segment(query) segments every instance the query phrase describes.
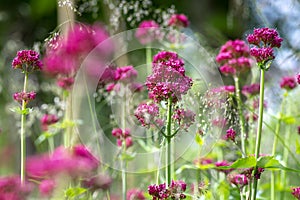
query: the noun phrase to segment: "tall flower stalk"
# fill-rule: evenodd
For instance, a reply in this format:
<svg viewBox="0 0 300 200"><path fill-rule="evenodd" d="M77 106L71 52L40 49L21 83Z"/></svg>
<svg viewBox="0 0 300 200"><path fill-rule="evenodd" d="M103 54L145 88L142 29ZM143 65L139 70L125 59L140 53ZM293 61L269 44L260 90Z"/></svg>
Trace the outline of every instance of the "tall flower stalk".
<svg viewBox="0 0 300 200"><path fill-rule="evenodd" d="M24 79L23 88L22 92L16 93L13 96L15 100L21 104L21 108L20 112L21 116L20 141L21 153L20 168L20 172L21 182L23 185L25 181L26 149L26 117L29 113L28 108L27 110L27 105L29 101L35 99L36 93L34 92L27 92L28 75L34 71L39 70L41 69L42 65L42 64L39 58L39 54L36 52L32 50L24 50L17 52L17 57L15 57L12 63L13 70L14 69L21 69L21 70L24 75Z"/></svg>
<svg viewBox="0 0 300 200"><path fill-rule="evenodd" d="M275 57L273 53L273 48L277 47L278 49L281 45L282 39L278 35L277 31L273 29L265 28L260 28L258 29L254 29L254 32L247 37L248 43L255 45L250 50L250 54L256 59L257 63L260 68L260 81L259 112L258 125L256 137L255 156L256 160L258 159L260 152L261 141L262 133L263 115L264 109L264 92L265 76L265 72L270 68L271 62ZM252 200L256 200L257 189L258 179L254 179L252 198ZM258 170L258 167L255 167L254 174L257 174Z"/></svg>
<svg viewBox="0 0 300 200"><path fill-rule="evenodd" d="M239 82L239 78L240 74L248 71L251 67L251 61L249 49L245 42L241 40L236 40L232 41L230 40L223 45L220 50L218 56L217 54L216 61L221 65L219 69L221 73L227 76L232 76L234 80L235 86L235 96L237 103L237 107L239 119L239 123L241 143L241 148L243 157L247 156L246 145L246 137L245 120L243 112L243 103L241 97L240 87Z"/></svg>

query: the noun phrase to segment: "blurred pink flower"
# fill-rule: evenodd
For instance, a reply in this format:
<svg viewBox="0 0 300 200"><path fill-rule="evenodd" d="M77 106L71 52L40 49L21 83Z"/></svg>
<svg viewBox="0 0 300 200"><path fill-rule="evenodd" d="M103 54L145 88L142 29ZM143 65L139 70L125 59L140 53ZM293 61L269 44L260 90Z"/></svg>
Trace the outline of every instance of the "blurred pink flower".
<svg viewBox="0 0 300 200"><path fill-rule="evenodd" d="M294 89L297 85L296 78L293 76L287 76L282 78L280 83L280 87L286 89L286 90L290 90Z"/></svg>
<svg viewBox="0 0 300 200"><path fill-rule="evenodd" d="M131 189L127 191L126 200L146 200L145 195L144 197L143 191L139 189L134 188L132 189Z"/></svg>
<svg viewBox="0 0 300 200"><path fill-rule="evenodd" d="M182 14L173 14L170 18L168 22L169 27L170 26L174 26L180 28L184 28L188 26L189 25L189 21L186 15Z"/></svg>
<svg viewBox="0 0 300 200"><path fill-rule="evenodd" d="M135 37L139 40L142 45L148 44L154 41L155 40L160 39L161 35L160 31L159 26L155 21L151 20L145 20L141 22L135 34Z"/></svg>

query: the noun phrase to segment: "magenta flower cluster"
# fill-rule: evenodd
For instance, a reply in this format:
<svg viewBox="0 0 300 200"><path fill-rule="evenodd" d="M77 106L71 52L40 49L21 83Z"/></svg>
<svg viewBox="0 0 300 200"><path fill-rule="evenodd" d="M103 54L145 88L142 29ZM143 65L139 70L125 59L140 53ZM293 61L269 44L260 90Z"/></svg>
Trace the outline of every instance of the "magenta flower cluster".
<svg viewBox="0 0 300 200"><path fill-rule="evenodd" d="M99 161L85 146L81 145L76 145L71 149L67 149L63 147L58 147L50 156L49 153L30 157L27 160L26 167L26 171L28 178L37 181L41 183L39 186L41 194L50 195L55 188L56 184L55 180L59 177L65 175L71 178L76 179L80 178L84 180L92 176L95 171L99 165Z"/></svg>
<svg viewBox="0 0 300 200"><path fill-rule="evenodd" d="M247 40L249 43L255 45L255 47L252 47L250 51L251 56L255 57L257 62L259 65L263 65L269 61L275 59L274 53L273 52L273 48L277 47L277 48L281 47L281 43L283 39L279 37L278 33L275 29L265 28L257 28L259 29L254 29L253 34L248 35Z"/></svg>
<svg viewBox="0 0 300 200"><path fill-rule="evenodd" d="M259 94L260 88L260 84L258 83L253 83L255 84L247 85L243 86L242 91L241 90L242 94L243 94L247 97L251 97L256 95Z"/></svg>
<svg viewBox="0 0 300 200"><path fill-rule="evenodd" d="M40 59L40 55L36 51L30 50L22 50L17 52L17 56L13 59L12 66L15 69L20 69L25 72L29 73L37 70L41 70L43 65Z"/></svg>
<svg viewBox="0 0 300 200"><path fill-rule="evenodd" d="M146 200L145 195L144 197L143 191L139 189L134 188L132 189L131 189L127 191L126 200Z"/></svg>
<svg viewBox="0 0 300 200"><path fill-rule="evenodd" d="M234 142L235 142L236 133L234 129L231 128L227 130L226 133L225 138L226 140L230 140Z"/></svg>
<svg viewBox="0 0 300 200"><path fill-rule="evenodd" d="M193 111L189 110L179 109L175 109L172 118L178 123L179 127L186 130L195 122L195 118L196 114Z"/></svg>
<svg viewBox="0 0 300 200"><path fill-rule="evenodd" d="M296 80L294 76L285 76L287 77L283 77L280 83L280 87L287 90L291 90L295 88L297 85L297 84Z"/></svg>
<svg viewBox="0 0 300 200"><path fill-rule="evenodd" d="M153 73L149 76L148 76L146 81L146 85L149 91L149 98L154 100L156 102L160 102L164 100L171 98L174 103L181 99L181 96L187 93L187 91L191 88L192 84L192 79L186 76L185 73L184 64L183 60L178 57L177 53L165 51L162 51L155 55L153 59L153 65L152 69Z"/></svg>
<svg viewBox="0 0 300 200"><path fill-rule="evenodd" d="M136 38L140 41L140 43L144 45L147 44L148 44L156 40L158 40L161 38L161 34L159 28L160 27L155 21L151 20L145 20L140 23L138 28L135 34Z"/></svg>
<svg viewBox="0 0 300 200"><path fill-rule="evenodd" d="M53 124L57 123L59 119L56 115L52 114L45 114L45 116L44 114L40 120L42 128L43 131L44 129L44 131L48 130L48 126Z"/></svg>
<svg viewBox="0 0 300 200"><path fill-rule="evenodd" d="M166 183L158 185L155 184L148 186L148 193L152 196L152 200L164 200L169 198L174 199L185 199L187 195L183 194L186 190L186 184L184 181L180 180L176 181L172 180L172 181L168 188L166 188Z"/></svg>
<svg viewBox="0 0 300 200"><path fill-rule="evenodd" d="M249 48L244 41L240 40L236 40L232 41L230 40L225 43L221 48L218 55L217 55L216 60L221 66L219 69L223 75L238 75L243 72L248 71L251 67L251 61Z"/></svg>
<svg viewBox="0 0 300 200"><path fill-rule="evenodd" d="M227 177L230 183L231 183L239 187L244 187L242 186L248 185L248 179L246 175L242 174L229 174Z"/></svg>
<svg viewBox="0 0 300 200"><path fill-rule="evenodd" d="M112 134L116 139L117 137L117 145L120 147L124 146L122 145L124 144L126 148L128 148L132 146L133 145L133 141L130 133L130 129L126 128L127 129L123 130L119 128L115 128L112 130Z"/></svg>
<svg viewBox="0 0 300 200"><path fill-rule="evenodd" d="M26 198L30 193L33 189L33 185L28 182L25 182L25 184L21 184L21 181L19 176L7 176L5 177L0 177L0 199L3 200L25 200Z"/></svg>
<svg viewBox="0 0 300 200"><path fill-rule="evenodd" d="M114 92L119 92L121 88L121 84L123 84L128 85L130 90L133 92L139 92L143 90L144 86L140 83L133 81L137 78L138 73L133 66L127 66L119 67L115 68L111 66L108 66L104 71L99 81L98 86L101 87L105 87L106 91L109 92L116 91Z"/></svg>
<svg viewBox="0 0 300 200"><path fill-rule="evenodd" d="M159 107L154 103L140 103L136 110L134 114L138 120L139 120L142 125L143 126L148 127L152 125L155 126L161 126L161 119L157 118L159 117Z"/></svg>
<svg viewBox="0 0 300 200"><path fill-rule="evenodd" d="M291 193L296 199L300 200L300 187L295 187L293 188L292 189L292 193Z"/></svg>
<svg viewBox="0 0 300 200"><path fill-rule="evenodd" d="M20 102L18 103L22 103L23 100L26 104L30 101L35 99L36 97L36 93L33 91L29 92L18 92L14 93L13 97L15 101Z"/></svg>
<svg viewBox="0 0 300 200"><path fill-rule="evenodd" d="M219 161L215 162L215 166L218 167L223 167L230 166L232 163L225 160L223 161ZM234 170L232 169L217 169L217 170L226 174L228 174L232 171Z"/></svg>
<svg viewBox="0 0 300 200"><path fill-rule="evenodd" d="M168 22L169 27L170 26L173 26L179 28L184 28L188 26L189 25L189 21L186 15L182 14L173 14L170 18Z"/></svg>
<svg viewBox="0 0 300 200"><path fill-rule="evenodd" d="M296 77L298 84L300 84L300 73L299 74L298 73Z"/></svg>
<svg viewBox="0 0 300 200"><path fill-rule="evenodd" d="M56 76L58 81L58 86L62 87L65 89L70 89L70 87L73 83L74 79L73 79L84 58L86 57L88 53L95 49L98 53L104 57L110 54L113 50L113 45L103 45L99 46L97 45L105 40L109 37L107 32L101 26L97 25L90 26L90 25L75 24L73 28L67 33L66 37L61 36L52 41L51 45L48 46L44 60L43 59L45 65L44 70L48 74ZM95 64L91 67L101 67L100 63Z"/></svg>

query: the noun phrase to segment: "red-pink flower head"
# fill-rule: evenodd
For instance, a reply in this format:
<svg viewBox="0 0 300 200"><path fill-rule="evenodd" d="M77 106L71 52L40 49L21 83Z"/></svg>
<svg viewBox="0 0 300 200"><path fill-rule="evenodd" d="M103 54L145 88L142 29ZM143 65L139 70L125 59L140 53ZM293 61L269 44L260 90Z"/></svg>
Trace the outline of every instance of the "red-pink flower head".
<svg viewBox="0 0 300 200"><path fill-rule="evenodd" d="M283 77L280 83L280 87L286 89L286 90L290 90L294 89L297 85L297 84L296 80L294 76L285 76L287 77Z"/></svg>
<svg viewBox="0 0 300 200"><path fill-rule="evenodd" d="M296 187L292 188L292 193L291 194L296 198L299 200L300 200L300 187Z"/></svg>
<svg viewBox="0 0 300 200"><path fill-rule="evenodd" d="M125 83L129 83L133 81L137 76L137 72L134 68L133 66L126 66L122 67L118 67L115 71L115 73L114 77L115 81L120 81Z"/></svg>
<svg viewBox="0 0 300 200"><path fill-rule="evenodd" d="M55 188L56 184L54 180L51 179L47 180L48 179L41 181L39 185L39 189L40 193L43 197L47 197L51 196L52 193Z"/></svg>
<svg viewBox="0 0 300 200"><path fill-rule="evenodd" d="M155 21L151 20L146 20L141 22L135 34L136 38L140 41L140 43L144 45L152 42L155 40L160 39L161 35L159 28L159 26Z"/></svg>
<svg viewBox="0 0 300 200"><path fill-rule="evenodd" d="M32 190L33 189L31 184L26 181L25 184L22 184L19 176L8 176L4 177L0 177L0 199L3 200L25 200Z"/></svg>
<svg viewBox="0 0 300 200"><path fill-rule="evenodd" d="M27 102L34 100L36 97L36 93L33 91L29 92L18 92L13 95L14 100L20 103L22 103L22 101L25 101L25 103L29 103Z"/></svg>
<svg viewBox="0 0 300 200"><path fill-rule="evenodd" d="M168 23L169 26L174 26L180 28L184 28L188 26L189 25L189 21L186 15L182 14L173 14L169 20Z"/></svg>
<svg viewBox="0 0 300 200"><path fill-rule="evenodd" d="M146 200L146 199L142 190L134 188L132 189L131 189L127 191L126 200Z"/></svg>
<svg viewBox="0 0 300 200"><path fill-rule="evenodd" d="M40 57L39 53L35 52L37 51L29 50L22 50L17 52L17 56L13 59L12 66L15 69L20 69L23 71L28 73L34 71L43 69L42 68L42 63L39 57Z"/></svg>
<svg viewBox="0 0 300 200"><path fill-rule="evenodd" d="M43 115L41 119L40 119L42 127L43 130L47 130L49 125L51 125L57 123L59 119L56 115L50 114L46 114L44 115Z"/></svg>
<svg viewBox="0 0 300 200"><path fill-rule="evenodd" d="M249 181L248 180L247 176L243 174L229 174L227 177L229 181L230 182L235 185L241 187L242 187L248 184Z"/></svg>
<svg viewBox="0 0 300 200"><path fill-rule="evenodd" d="M298 73L296 77L298 84L300 84L300 73Z"/></svg>
<svg viewBox="0 0 300 200"><path fill-rule="evenodd" d="M254 29L253 34L248 35L247 40L249 43L255 45L255 47L251 48L250 52L251 56L254 56L259 66L264 68L267 66L262 66L266 63L271 60L275 59L274 53L273 52L273 48L277 47L278 49L281 45L281 41L282 43L283 39L279 37L278 33L275 29L265 28L257 28L259 29Z"/></svg>
<svg viewBox="0 0 300 200"><path fill-rule="evenodd" d="M269 47L273 48L275 47L279 48L281 47L281 43L283 40L284 39L280 38L278 33L275 29L271 29L266 27L264 28L260 28L254 29L253 34L249 34L247 37L247 40L249 43L259 47Z"/></svg>
<svg viewBox="0 0 300 200"><path fill-rule="evenodd" d="M26 168L27 176L35 180L43 180L62 175L62 174L67 175L74 178L84 177L88 175L99 166L99 162L97 158L91 154L91 153L87 148L82 145L77 145L71 149L67 149L63 147L59 147L55 149L53 153L50 156L48 153L36 156L28 157L26 164Z"/></svg>
<svg viewBox="0 0 300 200"><path fill-rule="evenodd" d="M242 90L242 94L243 94L247 97L249 97L259 94L260 88L260 84L258 83L253 83L255 84L247 85L243 86Z"/></svg>
<svg viewBox="0 0 300 200"><path fill-rule="evenodd" d="M221 48L218 55L217 54L216 61L221 65L219 69L224 75L235 75L244 72L248 71L251 67L251 62L249 49L245 42L241 40L237 40L231 41L231 40L227 42L221 47Z"/></svg>
<svg viewBox="0 0 300 200"><path fill-rule="evenodd" d="M126 128L127 129L123 130L119 128L115 128L112 130L112 134L116 139L117 137L117 145L120 147L124 146L122 145L124 144L126 148L128 148L132 146L133 145L133 141L130 133L130 129Z"/></svg>
<svg viewBox="0 0 300 200"><path fill-rule="evenodd" d="M156 104L152 103L141 103L137 108L134 113L134 114L138 120L139 120L143 127L144 126L148 127L153 124L154 124L159 114L159 108Z"/></svg>
<svg viewBox="0 0 300 200"><path fill-rule="evenodd" d="M236 132L231 128L226 131L225 139L228 140L233 140L231 141L235 142Z"/></svg>
<svg viewBox="0 0 300 200"><path fill-rule="evenodd" d="M109 38L108 34L101 26L97 25L89 25L75 24L73 28L69 31L65 37L58 37L47 47L46 54L44 58L44 72L51 75L56 76L61 80L59 86L65 88L70 88L69 83L64 80L71 80L67 78L74 78L76 73L83 61L89 53L93 50L99 54L99 58L103 59L112 52L112 45L108 45L106 41L101 45L97 45ZM100 66L92 66L93 68ZM91 66L86 66L89 68ZM100 63L100 60L97 61Z"/></svg>
<svg viewBox="0 0 300 200"><path fill-rule="evenodd" d="M182 59L180 59L176 53L163 51L155 55L153 59L153 73L149 76L148 76L146 81L146 85L149 91L149 98L153 99L156 102L158 102L172 98L173 104L180 100L182 95L186 94L189 89L191 88L192 84L192 79L186 76L185 75L184 63Z"/></svg>

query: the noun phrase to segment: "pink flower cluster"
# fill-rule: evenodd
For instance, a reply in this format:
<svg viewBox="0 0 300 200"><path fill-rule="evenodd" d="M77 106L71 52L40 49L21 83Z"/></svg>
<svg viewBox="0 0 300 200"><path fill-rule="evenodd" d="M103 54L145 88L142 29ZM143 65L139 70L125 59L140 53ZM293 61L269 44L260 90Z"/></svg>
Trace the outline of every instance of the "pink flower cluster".
<svg viewBox="0 0 300 200"><path fill-rule="evenodd" d="M135 189L131 189L127 191L126 200L146 200L145 195L144 197L143 191L142 191L139 189L133 188Z"/></svg>
<svg viewBox="0 0 300 200"><path fill-rule="evenodd" d="M259 65L263 65L269 61L275 59L274 53L273 52L273 48L277 47L278 49L281 45L281 41L282 43L283 39L279 37L278 33L275 29L265 28L257 28L259 29L254 29L253 34L248 35L247 40L249 43L255 45L255 47L251 48L250 53L252 57L253 55L256 59L257 63L259 63Z"/></svg>
<svg viewBox="0 0 300 200"><path fill-rule="evenodd" d="M111 66L108 66L104 71L99 81L98 86L101 87L105 87L107 92L111 92L114 91L119 92L119 91L121 87L121 83L128 85L129 85L129 89L133 92L139 92L143 90L143 86L141 83L135 82L133 81L137 78L138 73L134 68L133 66L127 66L119 67L115 68Z"/></svg>
<svg viewBox="0 0 300 200"><path fill-rule="evenodd" d="M243 94L247 97L249 97L259 94L260 88L260 84L258 83L253 83L255 84L247 85L243 86L242 90L242 94Z"/></svg>
<svg viewBox="0 0 300 200"><path fill-rule="evenodd" d="M231 141L235 142L236 132L231 128L226 131L225 139L228 140L233 140Z"/></svg>
<svg viewBox="0 0 300 200"><path fill-rule="evenodd" d="M248 185L248 179L246 175L242 174L229 174L227 177L229 182L239 187L244 187L242 186Z"/></svg>
<svg viewBox="0 0 300 200"><path fill-rule="evenodd" d="M15 69L20 69L23 71L28 73L31 72L42 69L42 63L39 57L40 57L39 53L35 52L37 51L29 50L22 50L17 52L17 57L14 58L12 63L12 67Z"/></svg>
<svg viewBox="0 0 300 200"><path fill-rule="evenodd" d="M186 191L186 184L184 181L180 180L176 181L172 180L172 181L168 188L166 188L166 183L158 185L155 184L148 186L148 193L152 196L152 200L162 200L171 198L172 199L185 199L186 197L187 196L182 193Z"/></svg>
<svg viewBox="0 0 300 200"><path fill-rule="evenodd" d="M51 195L56 186L55 179L62 175L66 175L70 177L75 179L80 178L89 178L94 170L96 170L99 165L99 160L91 154L91 153L85 146L81 145L77 145L71 149L67 149L63 147L59 147L50 155L48 153L41 155L29 157L26 164L26 171L28 178L41 182L39 186L41 194L47 195Z"/></svg>
<svg viewBox="0 0 300 200"><path fill-rule="evenodd" d="M112 51L112 45L106 45L96 46L105 40L109 37L108 33L99 25L92 25L94 26L79 24L75 24L73 28L67 33L66 37L59 37L55 40L48 46L44 60L45 67L44 70L48 74L56 76L58 79L58 85L68 90L73 83L73 79L76 73L82 62L88 54L90 52L95 49L103 57L109 55ZM92 67L104 67L98 62L97 65Z"/></svg>
<svg viewBox="0 0 300 200"><path fill-rule="evenodd" d="M186 15L182 14L173 14L169 20L168 23L169 26L173 26L179 28L184 28L188 26L189 25L189 21Z"/></svg>
<svg viewBox="0 0 300 200"><path fill-rule="evenodd" d="M140 43L144 45L152 42L161 38L161 34L159 28L160 27L155 21L151 20L146 20L141 22L135 34L136 38L140 41Z"/></svg>
<svg viewBox="0 0 300 200"><path fill-rule="evenodd" d="M123 130L119 128L116 128L112 130L112 134L116 139L117 137L117 145L120 147L124 146L122 145L124 144L126 148L128 148L132 146L133 144L132 138L130 132L130 130L126 128L123 132Z"/></svg>
<svg viewBox="0 0 300 200"><path fill-rule="evenodd" d="M135 115L137 119L141 122L142 126L144 126L149 127L149 126L154 124L160 121L158 118L159 114L159 107L154 103L141 103L137 108L135 111L134 115Z"/></svg>
<svg viewBox="0 0 300 200"><path fill-rule="evenodd" d="M283 77L280 83L280 87L286 89L286 90L290 90L294 89L297 85L297 84L296 80L294 76L285 76L287 77Z"/></svg>
<svg viewBox="0 0 300 200"><path fill-rule="evenodd" d="M8 176L6 177L0 177L0 199L3 200L25 200L26 198L32 190L33 189L31 184L27 182L24 183L26 184L21 184L20 177L16 176Z"/></svg>
<svg viewBox="0 0 300 200"><path fill-rule="evenodd" d="M30 101L35 99L36 97L36 93L33 91L29 92L20 92L14 93L13 97L15 101L18 101L16 102L22 103L22 101L26 101L24 102L27 103Z"/></svg>
<svg viewBox="0 0 300 200"><path fill-rule="evenodd" d="M296 77L298 84L300 84L300 73L299 74L298 73Z"/></svg>
<svg viewBox="0 0 300 200"><path fill-rule="evenodd" d="M296 199L300 200L300 187L295 187L293 188L292 189L292 193L291 193Z"/></svg>
<svg viewBox="0 0 300 200"><path fill-rule="evenodd" d="M177 122L180 127L186 130L195 122L195 118L196 114L193 111L189 110L179 109L175 109L172 118Z"/></svg>
<svg viewBox="0 0 300 200"><path fill-rule="evenodd" d="M148 76L146 81L146 85L149 91L149 98L153 99L155 102L159 102L171 98L174 103L181 99L181 95L185 95L190 88L191 88L192 84L192 79L186 76L185 75L184 63L182 59L178 58L178 55L173 52L163 51L155 55L153 59L153 73L149 76Z"/></svg>
<svg viewBox="0 0 300 200"><path fill-rule="evenodd" d="M221 48L218 55L217 54L216 60L220 65L221 63L220 71L225 75L237 75L243 72L248 71L251 67L251 61L249 49L245 42L241 40L237 40L231 41L226 42Z"/></svg>
<svg viewBox="0 0 300 200"><path fill-rule="evenodd" d="M48 130L48 126L53 124L57 123L59 119L56 115L50 114L46 114L44 115L43 115L41 119L40 118L42 128L44 131Z"/></svg>

